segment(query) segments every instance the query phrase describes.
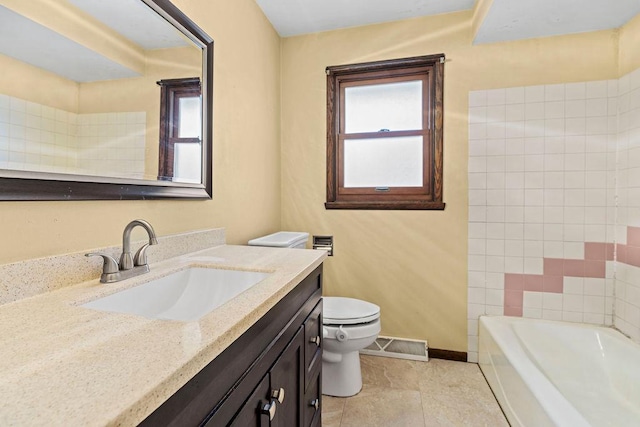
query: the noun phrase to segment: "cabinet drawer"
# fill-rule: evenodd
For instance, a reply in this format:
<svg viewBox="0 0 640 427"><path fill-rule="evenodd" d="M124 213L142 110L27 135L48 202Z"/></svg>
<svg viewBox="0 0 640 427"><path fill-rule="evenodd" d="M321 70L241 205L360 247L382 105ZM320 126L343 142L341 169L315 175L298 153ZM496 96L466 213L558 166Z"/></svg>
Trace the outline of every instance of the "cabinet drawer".
<svg viewBox="0 0 640 427"><path fill-rule="evenodd" d="M311 382L307 390L303 401L304 421L304 427L315 426L321 426L322 399L321 390L320 370L316 370L315 375L312 377Z"/></svg>
<svg viewBox="0 0 640 427"><path fill-rule="evenodd" d="M305 390L308 386L312 378L312 372L317 369L316 365L321 364L323 332L322 321L322 300L320 300L305 322L305 356L304 360L305 372Z"/></svg>

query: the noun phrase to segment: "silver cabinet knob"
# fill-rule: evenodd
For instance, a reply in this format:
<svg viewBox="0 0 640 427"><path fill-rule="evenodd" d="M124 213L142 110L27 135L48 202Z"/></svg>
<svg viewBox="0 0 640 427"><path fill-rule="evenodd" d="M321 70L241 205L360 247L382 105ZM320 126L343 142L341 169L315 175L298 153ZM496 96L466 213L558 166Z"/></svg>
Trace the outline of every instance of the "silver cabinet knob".
<svg viewBox="0 0 640 427"><path fill-rule="evenodd" d="M310 341L312 343L314 343L318 346L320 346L321 340L320 336L318 334L318 336L311 338Z"/></svg>
<svg viewBox="0 0 640 427"><path fill-rule="evenodd" d="M319 406L319 399L315 399L310 402L310 406L314 407L316 411L318 410Z"/></svg>
<svg viewBox="0 0 640 427"><path fill-rule="evenodd" d="M281 405L284 401L285 397L285 392L284 388L280 388L280 389L272 391L272 398L277 399L277 400Z"/></svg>
<svg viewBox="0 0 640 427"><path fill-rule="evenodd" d="M269 416L269 420L271 421L275 417L276 411L276 400L272 400L271 402L264 405L261 411L264 414Z"/></svg>

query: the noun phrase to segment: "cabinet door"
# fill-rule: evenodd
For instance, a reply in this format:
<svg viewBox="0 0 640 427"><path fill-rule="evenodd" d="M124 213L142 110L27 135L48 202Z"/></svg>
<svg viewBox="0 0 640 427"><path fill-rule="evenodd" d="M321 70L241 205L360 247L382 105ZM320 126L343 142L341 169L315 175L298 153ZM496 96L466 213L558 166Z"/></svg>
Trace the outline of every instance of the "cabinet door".
<svg viewBox="0 0 640 427"><path fill-rule="evenodd" d="M320 370L315 371L310 384L306 390L303 402L304 418L304 427L317 426L321 425L322 396L321 393L321 383Z"/></svg>
<svg viewBox="0 0 640 427"><path fill-rule="evenodd" d="M269 426L270 418L275 414L270 414L270 409L273 413L275 403L270 398L269 374L266 374L243 405L230 424L235 427L264 427ZM215 422L211 419L207 426L214 427Z"/></svg>
<svg viewBox="0 0 640 427"><path fill-rule="evenodd" d="M276 415L271 422L271 426L285 427L302 426L302 410L301 403L304 390L304 368L303 364L304 352L304 334L303 329L301 326L292 340L270 370L271 386L271 398L277 402L277 408Z"/></svg>

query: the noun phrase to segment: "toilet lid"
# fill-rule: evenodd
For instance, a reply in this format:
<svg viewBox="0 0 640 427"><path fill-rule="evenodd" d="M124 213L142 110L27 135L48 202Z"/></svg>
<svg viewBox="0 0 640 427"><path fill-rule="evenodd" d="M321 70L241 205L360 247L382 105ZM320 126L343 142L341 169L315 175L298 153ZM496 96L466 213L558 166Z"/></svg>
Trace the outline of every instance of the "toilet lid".
<svg viewBox="0 0 640 427"><path fill-rule="evenodd" d="M323 324L339 325L358 324L372 322L380 317L380 307L369 302L351 298L339 297L323 297Z"/></svg>

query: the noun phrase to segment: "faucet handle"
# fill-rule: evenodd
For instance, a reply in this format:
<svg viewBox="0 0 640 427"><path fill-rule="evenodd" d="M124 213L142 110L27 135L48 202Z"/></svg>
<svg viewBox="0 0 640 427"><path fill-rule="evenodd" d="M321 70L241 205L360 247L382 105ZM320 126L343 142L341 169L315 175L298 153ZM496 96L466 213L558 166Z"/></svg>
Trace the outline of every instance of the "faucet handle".
<svg viewBox="0 0 640 427"><path fill-rule="evenodd" d="M103 270L103 274L108 274L117 273L119 270L118 262L114 258L109 255L102 253L86 253L85 256L87 257L96 256L100 256L104 259Z"/></svg>
<svg viewBox="0 0 640 427"><path fill-rule="evenodd" d="M146 265L148 264L146 252L150 244L148 243L139 248L134 257L134 265L135 267L139 266Z"/></svg>

